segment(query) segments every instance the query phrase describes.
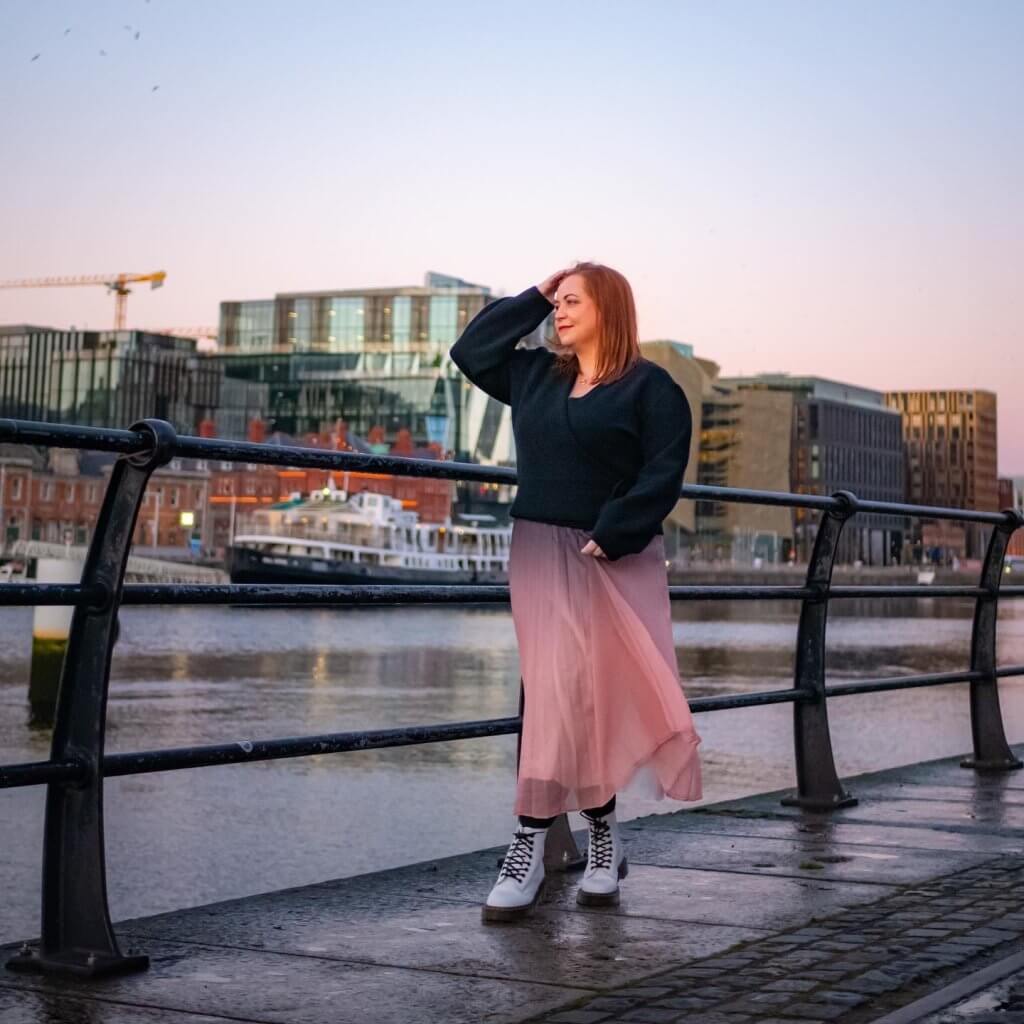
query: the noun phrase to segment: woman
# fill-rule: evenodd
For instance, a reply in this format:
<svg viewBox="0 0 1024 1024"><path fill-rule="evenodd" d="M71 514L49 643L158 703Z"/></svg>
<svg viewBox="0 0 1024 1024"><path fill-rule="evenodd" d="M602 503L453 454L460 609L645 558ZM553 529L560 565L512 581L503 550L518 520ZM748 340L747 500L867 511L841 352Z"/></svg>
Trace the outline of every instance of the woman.
<svg viewBox="0 0 1024 1024"><path fill-rule="evenodd" d="M584 263L558 272L517 296L498 300L479 312L450 351L453 361L474 384L511 408L517 456L517 494L509 512L514 521L509 559L510 595L524 690L524 709L515 810L520 824L482 912L483 921L514 920L530 912L539 900L544 880L544 846L547 830L560 813L580 808L589 826L588 860L576 900L585 905L615 905L627 865L615 817L616 793L626 791L693 802L702 796L697 734L681 687L673 642L662 524L679 497L691 439L691 413L684 393L667 372L640 355L631 287L621 274L600 264ZM556 335L551 348L517 348L517 342L540 326L553 309Z"/></svg>

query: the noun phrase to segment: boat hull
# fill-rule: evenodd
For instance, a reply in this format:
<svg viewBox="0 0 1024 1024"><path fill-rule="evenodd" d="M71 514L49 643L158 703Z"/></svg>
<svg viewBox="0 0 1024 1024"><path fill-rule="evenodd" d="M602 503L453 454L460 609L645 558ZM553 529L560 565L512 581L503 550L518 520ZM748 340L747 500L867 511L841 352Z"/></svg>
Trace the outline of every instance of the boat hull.
<svg viewBox="0 0 1024 1024"><path fill-rule="evenodd" d="M228 568L232 583L273 583L349 585L353 584L402 585L421 584L508 585L507 573L499 572L474 573L467 571L449 571L352 563L312 556L268 554L243 547L234 546L229 549Z"/></svg>

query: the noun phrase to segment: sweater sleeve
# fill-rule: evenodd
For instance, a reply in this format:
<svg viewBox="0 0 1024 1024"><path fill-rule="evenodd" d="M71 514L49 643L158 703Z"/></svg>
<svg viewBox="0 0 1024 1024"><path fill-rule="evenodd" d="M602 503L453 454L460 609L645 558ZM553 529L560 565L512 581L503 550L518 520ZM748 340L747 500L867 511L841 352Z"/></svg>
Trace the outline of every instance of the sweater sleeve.
<svg viewBox="0 0 1024 1024"><path fill-rule="evenodd" d="M498 299L481 310L467 326L449 353L453 361L471 382L496 399L506 404L511 404L510 364L514 350L519 340L528 335L544 321L553 308L553 304L534 286L516 296Z"/></svg>
<svg viewBox="0 0 1024 1024"><path fill-rule="evenodd" d="M624 493L605 502L590 535L612 562L624 555L641 552L658 532L664 519L670 514L679 498L689 454L692 430L692 415L685 392L666 374L657 376L657 382L645 390L640 409L643 464L632 486Z"/></svg>

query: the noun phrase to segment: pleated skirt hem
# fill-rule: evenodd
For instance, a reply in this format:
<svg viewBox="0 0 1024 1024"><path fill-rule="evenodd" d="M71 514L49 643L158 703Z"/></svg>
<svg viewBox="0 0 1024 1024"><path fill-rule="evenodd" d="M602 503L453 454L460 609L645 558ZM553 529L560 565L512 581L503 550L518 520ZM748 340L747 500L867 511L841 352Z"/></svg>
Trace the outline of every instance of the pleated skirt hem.
<svg viewBox="0 0 1024 1024"><path fill-rule="evenodd" d="M668 798L684 802L702 800L702 780L698 749L701 739L696 733L676 733L635 763L618 778L596 786L564 789L550 780L519 778L514 814L540 818L552 817L562 813L603 806L613 795L658 800Z"/></svg>

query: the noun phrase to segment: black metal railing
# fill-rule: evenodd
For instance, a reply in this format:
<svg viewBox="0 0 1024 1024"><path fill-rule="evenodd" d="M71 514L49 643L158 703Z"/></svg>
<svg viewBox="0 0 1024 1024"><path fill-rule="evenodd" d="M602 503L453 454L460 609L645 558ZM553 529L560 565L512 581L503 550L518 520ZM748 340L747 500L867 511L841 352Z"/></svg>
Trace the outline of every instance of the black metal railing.
<svg viewBox="0 0 1024 1024"><path fill-rule="evenodd" d="M49 761L0 766L0 788L47 785L39 949L25 948L6 965L13 969L96 975L145 968L148 957L121 953L110 921L106 892L102 803L104 777L520 733L523 691L517 717L221 744L104 755L104 735L111 659L121 605L400 605L426 603L508 603L509 587L489 585L125 585L124 571L148 477L174 456L333 470L343 470L515 484L514 469L182 436L166 422L148 419L122 431L0 419L1 442L118 453L79 584L0 583L0 605L62 605L75 607L62 671ZM670 586L671 600L779 600L800 602L793 688L692 699L689 707L696 713L780 703L793 703L796 791L782 802L820 813L856 803L836 773L827 715L827 697L969 682L973 753L961 763L977 771L1005 771L1022 767L1006 740L999 703L998 678L1024 675L1024 665L996 666L996 629L999 597L1024 597L1024 586L1000 587L1009 538L1024 522L1020 511L988 512L861 500L848 491L826 497L689 485L680 492L683 498L813 509L821 515L804 585ZM825 640L828 608L832 599L969 598L976 602L968 670L825 684ZM866 514L904 515L978 523L992 528L978 586L831 586L840 531L852 516ZM563 814L546 844L549 863L579 863L579 854Z"/></svg>

